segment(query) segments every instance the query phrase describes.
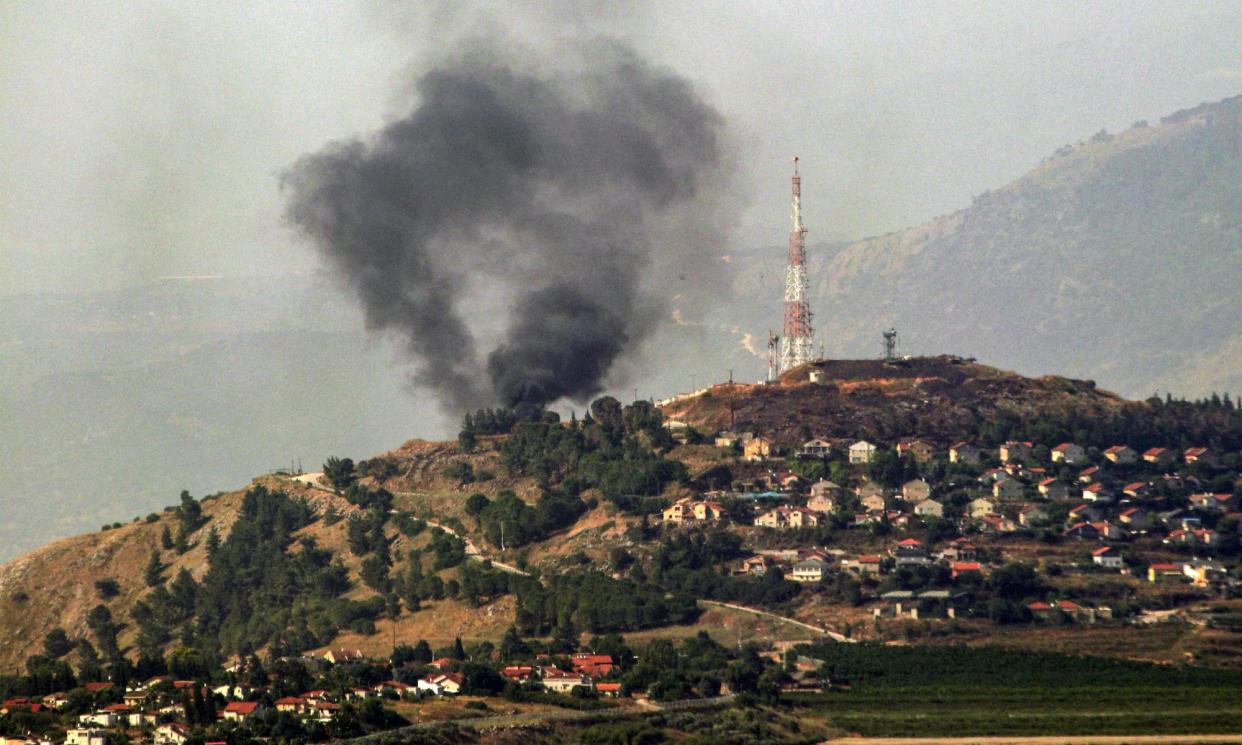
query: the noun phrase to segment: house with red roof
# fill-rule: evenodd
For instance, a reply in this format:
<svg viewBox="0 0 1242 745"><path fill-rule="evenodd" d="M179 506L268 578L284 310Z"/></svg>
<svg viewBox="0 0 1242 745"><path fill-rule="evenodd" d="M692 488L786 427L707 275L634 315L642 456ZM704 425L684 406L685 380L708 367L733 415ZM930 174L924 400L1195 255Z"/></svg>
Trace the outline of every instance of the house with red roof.
<svg viewBox="0 0 1242 745"><path fill-rule="evenodd" d="M1177 455L1173 450L1162 447L1153 447L1143 452L1142 459L1146 462L1162 466L1167 466L1172 464L1176 459Z"/></svg>
<svg viewBox="0 0 1242 745"><path fill-rule="evenodd" d="M453 695L459 693L463 682L462 674L450 672L448 673L438 673L430 674L418 680L417 687L420 693L426 692L436 696Z"/></svg>
<svg viewBox="0 0 1242 745"><path fill-rule="evenodd" d="M1151 564L1148 568L1148 578L1149 582L1154 583L1170 581L1182 581L1185 579L1184 568L1184 563L1178 562L1171 563L1157 563Z"/></svg>
<svg viewBox="0 0 1242 745"><path fill-rule="evenodd" d="M1001 445L998 450L999 459L1003 462L1017 462L1029 460L1031 456L1034 444L1028 441L1008 441Z"/></svg>
<svg viewBox="0 0 1242 745"><path fill-rule="evenodd" d="M1062 462L1068 465L1072 465L1083 462L1086 457L1086 452L1082 447L1074 443L1066 442L1055 446L1051 451L1051 460L1054 462Z"/></svg>
<svg viewBox="0 0 1242 745"><path fill-rule="evenodd" d="M1136 463L1138 459L1138 454L1132 449L1124 445L1115 445L1103 451L1103 454L1106 459L1116 464L1125 465Z"/></svg>
<svg viewBox="0 0 1242 745"><path fill-rule="evenodd" d="M305 699L301 697L290 696L279 699L274 702L274 706L277 711L297 714L301 714L309 708L309 702Z"/></svg>
<svg viewBox="0 0 1242 745"><path fill-rule="evenodd" d="M961 578L982 577L983 568L981 563L974 561L961 561L950 563L951 574L951 578L955 580Z"/></svg>
<svg viewBox="0 0 1242 745"><path fill-rule="evenodd" d="M611 697L616 697L620 695L621 687L621 683L611 682L605 682L603 683L596 683L595 688L597 692L604 696Z"/></svg>
<svg viewBox="0 0 1242 745"><path fill-rule="evenodd" d="M1027 605L1027 608L1030 612L1034 620L1041 621L1045 621L1051 619L1055 610L1053 606L1045 602L1037 601Z"/></svg>
<svg viewBox="0 0 1242 745"><path fill-rule="evenodd" d="M1146 528L1148 523L1148 517L1146 511L1139 507L1130 507L1123 510L1119 513L1118 520L1123 525L1132 530L1142 530Z"/></svg>
<svg viewBox="0 0 1242 745"><path fill-rule="evenodd" d="M228 703L222 712L222 718L228 721L241 722L256 714L261 708L261 704L257 702L241 701Z"/></svg>
<svg viewBox="0 0 1242 745"><path fill-rule="evenodd" d="M924 565L930 562L928 550L923 542L914 538L907 538L897 543L890 552L898 566L909 565Z"/></svg>
<svg viewBox="0 0 1242 745"><path fill-rule="evenodd" d="M1192 447L1184 450L1184 461L1188 464L1194 464L1199 463L1211 467L1215 467L1219 465L1219 459L1216 454L1210 448L1204 447Z"/></svg>
<svg viewBox="0 0 1242 745"><path fill-rule="evenodd" d="M1105 546L1097 549L1092 552L1092 561L1094 565L1102 568L1119 570L1124 568L1124 562L1120 551L1111 546Z"/></svg>
<svg viewBox="0 0 1242 745"><path fill-rule="evenodd" d="M500 669L499 674L505 679L521 683L530 680L534 674L534 670L533 666L525 665L510 665Z"/></svg>
<svg viewBox="0 0 1242 745"><path fill-rule="evenodd" d="M573 655L570 662L574 671L593 678L607 677L616 667L614 660L610 655L603 655L581 653Z"/></svg>
<svg viewBox="0 0 1242 745"><path fill-rule="evenodd" d="M1069 488L1062 480L1055 478L1047 478L1038 482L1037 488L1040 494L1046 498L1052 500L1063 500L1069 498Z"/></svg>

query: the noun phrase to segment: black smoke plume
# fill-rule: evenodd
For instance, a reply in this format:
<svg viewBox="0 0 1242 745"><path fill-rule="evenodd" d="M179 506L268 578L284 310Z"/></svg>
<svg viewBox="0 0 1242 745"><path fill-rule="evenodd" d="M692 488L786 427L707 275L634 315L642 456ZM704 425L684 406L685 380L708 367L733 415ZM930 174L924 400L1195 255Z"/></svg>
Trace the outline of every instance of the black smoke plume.
<svg viewBox="0 0 1242 745"><path fill-rule="evenodd" d="M653 263L652 252L689 252L696 237L670 242L670 224L691 225L707 182L722 168L721 119L682 78L653 68L616 43L601 41L550 66L476 47L420 77L414 109L368 138L334 144L301 159L285 175L289 220L314 243L363 302L368 328L400 333L415 364L415 381L438 392L446 405L458 411L485 404L542 406L563 398L580 400L602 391L615 362L650 334L674 280L659 268L677 264L663 256Z"/></svg>

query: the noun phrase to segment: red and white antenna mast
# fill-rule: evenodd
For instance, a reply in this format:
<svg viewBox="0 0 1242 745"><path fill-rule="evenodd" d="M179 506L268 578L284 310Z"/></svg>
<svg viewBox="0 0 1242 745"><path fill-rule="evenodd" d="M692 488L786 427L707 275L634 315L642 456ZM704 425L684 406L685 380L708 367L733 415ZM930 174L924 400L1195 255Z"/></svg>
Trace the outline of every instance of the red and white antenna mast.
<svg viewBox="0 0 1242 745"><path fill-rule="evenodd" d="M785 288L785 310L783 332L781 343L780 367L782 372L813 361L813 330L811 322L812 316L808 299L808 282L806 270L805 229L802 220L800 201L800 177L798 173L798 157L795 156L792 183L792 225L789 240L789 249Z"/></svg>

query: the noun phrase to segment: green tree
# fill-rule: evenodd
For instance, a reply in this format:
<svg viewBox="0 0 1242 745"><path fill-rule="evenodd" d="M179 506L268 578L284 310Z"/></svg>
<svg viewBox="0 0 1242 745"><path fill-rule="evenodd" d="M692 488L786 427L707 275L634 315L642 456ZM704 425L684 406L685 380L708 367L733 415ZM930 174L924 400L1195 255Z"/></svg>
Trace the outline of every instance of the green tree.
<svg viewBox="0 0 1242 745"><path fill-rule="evenodd" d="M43 648L46 655L53 660L59 659L69 653L74 648L74 643L68 636L63 628L57 627L49 632L44 638L43 643Z"/></svg>
<svg viewBox="0 0 1242 745"><path fill-rule="evenodd" d="M162 526L161 539L161 545L164 550L170 550L174 547L174 543L169 526L166 524Z"/></svg>
<svg viewBox="0 0 1242 745"><path fill-rule="evenodd" d="M162 580L161 576L164 568L160 558L159 550L152 549L148 563L144 571L144 582L149 587L155 587L161 584Z"/></svg>
<svg viewBox="0 0 1242 745"><path fill-rule="evenodd" d="M349 458L339 458L335 456L329 456L323 465L323 473L329 484L336 490L346 489L355 479L355 471L354 462Z"/></svg>

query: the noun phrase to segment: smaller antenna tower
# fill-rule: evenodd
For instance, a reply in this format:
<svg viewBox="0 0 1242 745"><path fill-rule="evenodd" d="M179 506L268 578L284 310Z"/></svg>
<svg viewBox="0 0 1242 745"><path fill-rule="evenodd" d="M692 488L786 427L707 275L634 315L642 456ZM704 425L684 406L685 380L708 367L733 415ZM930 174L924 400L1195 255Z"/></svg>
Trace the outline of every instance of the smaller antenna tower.
<svg viewBox="0 0 1242 745"><path fill-rule="evenodd" d="M767 382L771 383L776 381L779 376L780 367L779 348L780 337L769 329L767 348Z"/></svg>
<svg viewBox="0 0 1242 745"><path fill-rule="evenodd" d="M891 361L896 359L896 354L898 334L895 328L891 328L883 332L882 331L884 348L883 357L884 361Z"/></svg>

